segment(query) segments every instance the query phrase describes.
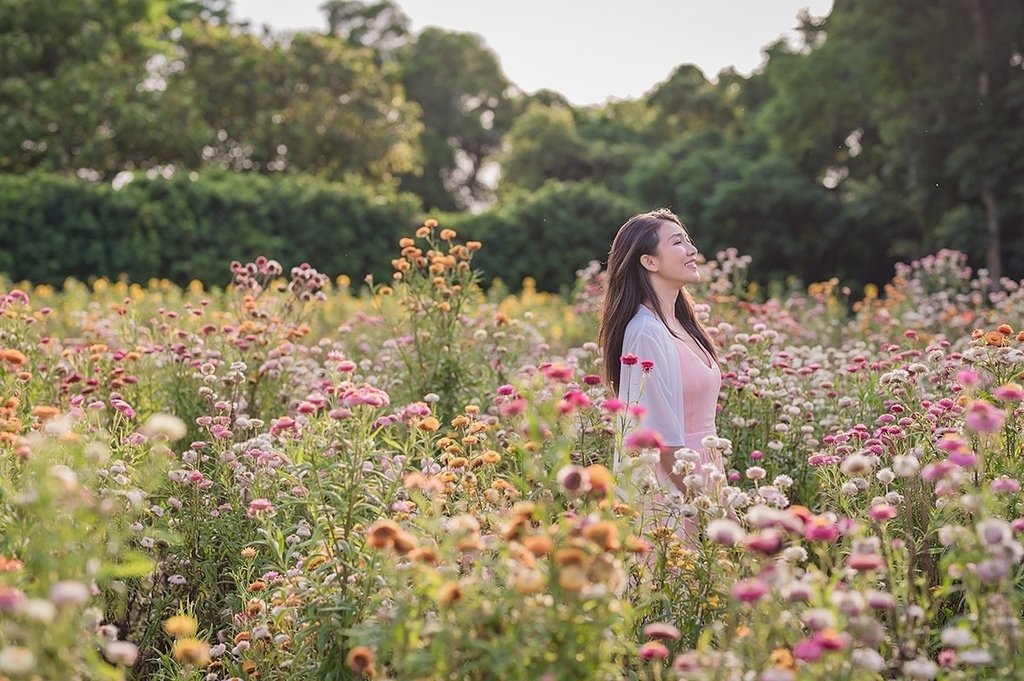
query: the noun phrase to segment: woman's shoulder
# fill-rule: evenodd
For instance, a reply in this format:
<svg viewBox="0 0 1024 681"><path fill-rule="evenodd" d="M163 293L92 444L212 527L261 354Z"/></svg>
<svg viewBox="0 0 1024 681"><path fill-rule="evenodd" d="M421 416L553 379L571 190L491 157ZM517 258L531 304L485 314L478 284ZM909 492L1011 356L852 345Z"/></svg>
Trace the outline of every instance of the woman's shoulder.
<svg viewBox="0 0 1024 681"><path fill-rule="evenodd" d="M653 334L660 335L662 332L667 333L667 329L655 313L645 306L641 305L637 310L627 325L626 330L626 334Z"/></svg>

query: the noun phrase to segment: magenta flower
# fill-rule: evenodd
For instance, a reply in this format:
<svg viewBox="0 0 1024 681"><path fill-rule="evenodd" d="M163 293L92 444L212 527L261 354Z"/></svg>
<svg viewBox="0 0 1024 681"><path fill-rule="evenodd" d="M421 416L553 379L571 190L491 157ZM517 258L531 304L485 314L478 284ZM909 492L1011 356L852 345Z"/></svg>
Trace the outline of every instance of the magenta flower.
<svg viewBox="0 0 1024 681"><path fill-rule="evenodd" d="M654 370L655 366L654 362L649 360L644 360L640 362L641 368L644 374L650 374Z"/></svg>
<svg viewBox="0 0 1024 681"><path fill-rule="evenodd" d="M639 359L636 355L630 354L623 354L620 358L620 364L627 366L632 366L638 363Z"/></svg>
<svg viewBox="0 0 1024 681"><path fill-rule="evenodd" d="M804 534L805 538L811 541L834 541L840 534L838 525L827 518L822 516L814 516L807 521L804 530Z"/></svg>
<svg viewBox="0 0 1024 681"><path fill-rule="evenodd" d="M824 649L820 642L815 638L808 638L800 641L793 646L793 656L798 659L810 662L814 662L821 658Z"/></svg>

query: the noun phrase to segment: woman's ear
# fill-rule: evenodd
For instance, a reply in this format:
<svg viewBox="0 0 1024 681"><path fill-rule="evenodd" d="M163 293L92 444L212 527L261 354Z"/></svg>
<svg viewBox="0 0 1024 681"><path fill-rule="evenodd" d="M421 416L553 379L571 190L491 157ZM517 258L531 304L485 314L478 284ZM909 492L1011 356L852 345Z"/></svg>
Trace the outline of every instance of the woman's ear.
<svg viewBox="0 0 1024 681"><path fill-rule="evenodd" d="M654 258L648 254L643 254L645 255L640 256L640 263L643 268L650 272L657 272L657 264Z"/></svg>

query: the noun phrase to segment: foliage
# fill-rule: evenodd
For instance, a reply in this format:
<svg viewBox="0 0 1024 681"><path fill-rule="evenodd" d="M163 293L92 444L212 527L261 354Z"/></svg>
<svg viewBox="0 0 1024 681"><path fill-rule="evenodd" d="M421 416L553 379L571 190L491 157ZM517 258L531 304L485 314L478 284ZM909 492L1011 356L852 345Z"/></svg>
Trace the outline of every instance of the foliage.
<svg viewBox="0 0 1024 681"><path fill-rule="evenodd" d="M140 177L118 189L50 175L0 176L0 270L15 278L32 278L40 282L61 283L68 275L82 278L126 276L132 282L164 277L183 285L196 278L211 283L226 283L227 277L217 275L224 260L248 260L269 249L335 274L346 274L358 280L370 272L381 276L390 271L384 249L417 219L418 206L414 197L352 179L343 185L285 173L276 178L208 171L197 175L179 174L168 179ZM46 238L40 238L39 225L46 225Z"/></svg>

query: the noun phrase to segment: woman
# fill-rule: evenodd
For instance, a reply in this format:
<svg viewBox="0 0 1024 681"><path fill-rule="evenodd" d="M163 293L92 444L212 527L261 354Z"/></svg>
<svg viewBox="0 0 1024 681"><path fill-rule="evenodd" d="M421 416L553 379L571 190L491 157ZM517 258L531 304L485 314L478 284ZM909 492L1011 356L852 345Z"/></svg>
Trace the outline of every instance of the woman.
<svg viewBox="0 0 1024 681"><path fill-rule="evenodd" d="M702 454L698 468L712 461L712 452L701 444L704 437L716 434L715 417L721 378L716 349L705 327L696 319L693 300L684 287L698 281L697 251L678 216L665 208L631 217L619 230L610 249L607 268L607 285L599 334L607 379L624 404L637 403L645 410L639 426L656 430L666 445L661 450L659 480L669 479L682 490L682 476L672 474L675 450L685 446ZM622 359L631 356L655 364L648 374L637 364L623 364ZM721 460L714 460L714 465L721 471Z"/></svg>

